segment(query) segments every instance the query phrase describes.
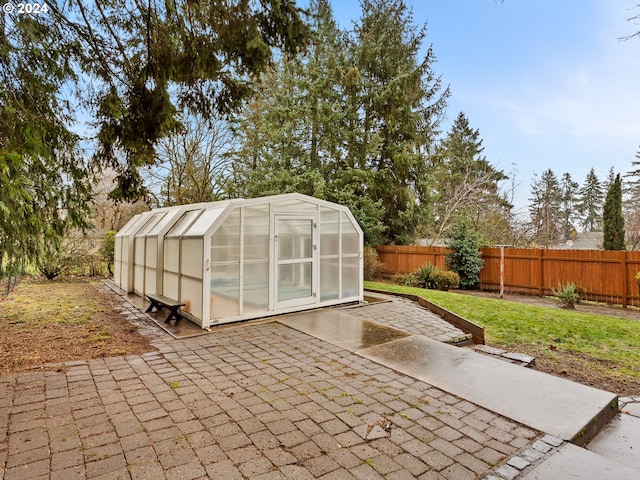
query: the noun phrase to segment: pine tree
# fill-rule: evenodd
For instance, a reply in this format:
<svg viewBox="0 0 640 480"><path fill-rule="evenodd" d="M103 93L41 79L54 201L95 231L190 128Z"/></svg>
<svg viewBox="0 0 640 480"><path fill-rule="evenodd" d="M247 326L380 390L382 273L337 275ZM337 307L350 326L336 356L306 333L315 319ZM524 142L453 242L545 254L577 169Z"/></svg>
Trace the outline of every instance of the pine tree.
<svg viewBox="0 0 640 480"><path fill-rule="evenodd" d="M547 247L557 242L561 237L562 214L561 210L562 192L559 182L554 172L549 168L539 178L535 177L535 180L532 186L529 210L530 212L531 222L534 233L533 240L538 243Z"/></svg>
<svg viewBox="0 0 640 480"><path fill-rule="evenodd" d="M335 25L328 0L319 0L311 4L314 19L313 40L305 55L295 60L282 59L265 78L265 86L235 120L241 146L235 154L234 172L230 185L231 195L247 196L292 191L310 194L349 206L365 231L366 242L405 243L410 242L426 211L427 171L423 149L430 144L447 92L439 95L439 82L431 73L432 51L420 62L417 57L425 33L412 25L410 12L401 0L390 5L380 0L363 2L363 15L353 32L342 31Z"/></svg>
<svg viewBox="0 0 640 480"><path fill-rule="evenodd" d="M577 212L576 211L576 207L579 184L572 179L571 174L565 171L560 182L560 187L562 192L561 203L561 210L563 219L562 228L562 233L565 240L570 239L575 229L574 224Z"/></svg>
<svg viewBox="0 0 640 480"><path fill-rule="evenodd" d="M604 235L603 246L604 250L626 250L625 238L624 218L622 212L622 184L620 174L617 174L614 180L609 187L607 193L603 210L603 225Z"/></svg>
<svg viewBox="0 0 640 480"><path fill-rule="evenodd" d="M578 200L577 209L581 217L580 223L583 229L588 232L601 231L602 227L602 216L601 214L604 196L602 186L593 168L591 168L582 187L578 191Z"/></svg>
<svg viewBox="0 0 640 480"><path fill-rule="evenodd" d="M411 11L403 0L361 0L362 14L353 31L355 61L360 79L358 87L362 114L359 120L364 145L376 145L374 154L366 158L366 168L375 172L375 178L368 192L372 197L381 199L384 212L385 236L388 243L402 244L412 242L417 227L426 218L428 191L427 187L428 173L424 153L425 146L432 144L449 91L441 92L440 78L435 76L432 68L435 58L433 50L429 47L424 57L420 59L420 51L426 36L426 29L414 25Z"/></svg>

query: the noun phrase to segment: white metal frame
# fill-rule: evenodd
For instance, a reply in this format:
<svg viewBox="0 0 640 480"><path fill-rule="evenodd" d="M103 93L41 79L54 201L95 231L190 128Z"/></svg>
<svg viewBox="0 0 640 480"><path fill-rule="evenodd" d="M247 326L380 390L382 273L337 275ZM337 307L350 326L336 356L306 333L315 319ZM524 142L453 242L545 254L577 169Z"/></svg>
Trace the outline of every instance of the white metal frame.
<svg viewBox="0 0 640 480"><path fill-rule="evenodd" d="M273 212L271 218L271 226L272 232L270 238L272 257L272 267L270 283L273 285L271 302L273 306L269 310L281 310L293 307L304 306L310 306L319 303L318 287L319 279L318 275L319 269L318 244L318 215L307 213L285 213ZM283 260L279 258L278 227L279 220L308 220L311 224L311 256L300 258ZM285 265L308 264L311 263L311 278L310 295L305 297L296 298L288 300L278 300L280 279L279 276L279 265Z"/></svg>

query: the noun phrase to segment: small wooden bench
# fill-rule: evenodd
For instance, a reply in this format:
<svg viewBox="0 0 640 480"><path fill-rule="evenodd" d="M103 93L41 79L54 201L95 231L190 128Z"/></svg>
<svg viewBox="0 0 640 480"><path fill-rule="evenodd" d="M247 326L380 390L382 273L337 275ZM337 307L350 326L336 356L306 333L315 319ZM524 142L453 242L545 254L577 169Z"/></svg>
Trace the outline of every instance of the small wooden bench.
<svg viewBox="0 0 640 480"><path fill-rule="evenodd" d="M181 307L185 306L185 303L166 297L162 295L154 294L145 294L151 303L145 312L153 312L154 307L158 312L164 307L168 308L171 311L164 321L164 323L169 323L173 317L176 321L182 318L182 317L178 311Z"/></svg>

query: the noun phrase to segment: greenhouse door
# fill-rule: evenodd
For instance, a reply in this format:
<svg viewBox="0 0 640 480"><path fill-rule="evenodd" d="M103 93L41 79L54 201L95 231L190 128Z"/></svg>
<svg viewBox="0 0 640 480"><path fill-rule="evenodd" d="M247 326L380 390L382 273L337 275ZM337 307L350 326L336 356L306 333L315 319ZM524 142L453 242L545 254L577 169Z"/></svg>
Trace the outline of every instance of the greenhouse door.
<svg viewBox="0 0 640 480"><path fill-rule="evenodd" d="M302 215L298 216L284 215L275 215L275 251L276 255L275 270L275 305L277 310L291 307L309 305L317 302L315 282L316 274L316 215Z"/></svg>

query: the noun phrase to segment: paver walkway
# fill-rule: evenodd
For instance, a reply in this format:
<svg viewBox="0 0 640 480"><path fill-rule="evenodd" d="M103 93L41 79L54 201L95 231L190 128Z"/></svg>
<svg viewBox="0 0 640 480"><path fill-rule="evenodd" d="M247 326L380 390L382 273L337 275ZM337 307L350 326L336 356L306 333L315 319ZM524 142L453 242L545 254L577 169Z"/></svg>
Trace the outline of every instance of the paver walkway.
<svg viewBox="0 0 640 480"><path fill-rule="evenodd" d="M158 350L140 356L112 357L53 366L43 371L0 376L0 479L203 479L207 478L298 479L312 478L341 479L409 478L463 480L481 478L519 452L533 452L537 458L552 447L541 441L542 434L427 384L278 323L246 324L199 337L176 340L150 322L146 316L125 303L122 312L153 336Z"/></svg>

